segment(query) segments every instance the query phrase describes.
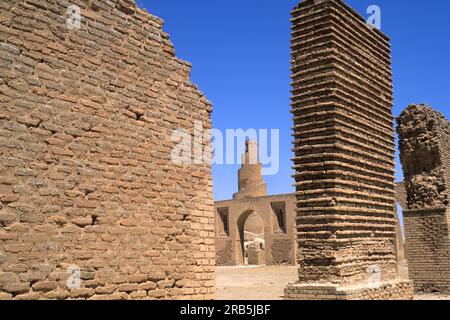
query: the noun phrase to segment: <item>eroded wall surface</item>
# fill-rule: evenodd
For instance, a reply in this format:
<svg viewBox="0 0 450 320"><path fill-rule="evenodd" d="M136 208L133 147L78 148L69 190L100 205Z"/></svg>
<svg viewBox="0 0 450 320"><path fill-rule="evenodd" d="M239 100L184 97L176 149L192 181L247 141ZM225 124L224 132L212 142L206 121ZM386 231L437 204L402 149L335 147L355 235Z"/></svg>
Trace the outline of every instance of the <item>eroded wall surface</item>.
<svg viewBox="0 0 450 320"><path fill-rule="evenodd" d="M440 113L425 105L411 105L403 111L397 119L401 160L405 177L407 210L404 210L405 240L405 247L410 277L414 281L415 292L433 292L450 293L450 252L449 229L450 133L450 123Z"/></svg>
<svg viewBox="0 0 450 320"><path fill-rule="evenodd" d="M171 138L174 129L184 129L192 134L195 122L201 123L205 129L210 128L211 105L189 80L190 64L176 58L169 36L162 29L163 21L136 7L134 0L51 1L29 0L0 1L0 299L75 298L111 299L146 298L181 298L206 299L214 297L214 224L211 169L209 164L176 164L170 159L175 143ZM80 28L72 18L73 10L67 7L73 4L79 7L81 15ZM202 141L204 148L210 141Z"/></svg>

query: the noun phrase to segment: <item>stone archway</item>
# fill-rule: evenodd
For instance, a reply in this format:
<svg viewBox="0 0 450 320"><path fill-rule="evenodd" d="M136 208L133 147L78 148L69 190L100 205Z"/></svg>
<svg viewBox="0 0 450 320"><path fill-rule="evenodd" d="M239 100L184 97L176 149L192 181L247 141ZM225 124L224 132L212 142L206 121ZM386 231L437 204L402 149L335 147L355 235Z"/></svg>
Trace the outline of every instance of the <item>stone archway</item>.
<svg viewBox="0 0 450 320"><path fill-rule="evenodd" d="M238 264L247 265L247 264L252 265L264 264L266 261L266 253L265 246L266 232L264 216L261 214L253 210L246 210L241 214L237 220L238 240L236 244L237 248L236 253L236 260Z"/></svg>

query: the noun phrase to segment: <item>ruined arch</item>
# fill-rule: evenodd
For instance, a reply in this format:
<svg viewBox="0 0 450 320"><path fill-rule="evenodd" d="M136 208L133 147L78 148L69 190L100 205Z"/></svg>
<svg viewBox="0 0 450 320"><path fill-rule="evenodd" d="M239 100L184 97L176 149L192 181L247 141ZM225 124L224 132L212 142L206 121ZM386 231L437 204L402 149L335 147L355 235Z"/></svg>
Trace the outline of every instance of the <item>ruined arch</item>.
<svg viewBox="0 0 450 320"><path fill-rule="evenodd" d="M295 219L296 215L295 194L279 195L238 199L219 201L215 202L215 232L216 254L216 262L218 266L243 265L242 252L242 233L245 222L252 213L257 212L263 221L264 231L264 253L266 265L295 265L296 248L295 235ZM285 212L285 230L279 230L277 218L273 208L278 206L282 207ZM228 227L227 232L224 229L224 218Z"/></svg>
<svg viewBox="0 0 450 320"><path fill-rule="evenodd" d="M247 264L245 251L249 249L246 246L246 242L251 239L255 236L259 236L260 239L266 239L265 220L263 215L257 211L253 210L246 210L241 214L237 220L237 228L239 236L238 250L236 250L237 256L237 261L241 260L242 264ZM265 243L259 243L259 250L264 250L265 255Z"/></svg>

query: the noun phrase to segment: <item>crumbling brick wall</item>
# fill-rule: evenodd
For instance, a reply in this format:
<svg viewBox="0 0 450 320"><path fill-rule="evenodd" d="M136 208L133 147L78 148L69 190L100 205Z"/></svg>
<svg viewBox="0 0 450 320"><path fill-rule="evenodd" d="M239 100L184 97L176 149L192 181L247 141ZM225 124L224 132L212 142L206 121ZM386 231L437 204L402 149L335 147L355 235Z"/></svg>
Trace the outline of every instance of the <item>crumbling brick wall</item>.
<svg viewBox="0 0 450 320"><path fill-rule="evenodd" d="M233 242L231 239L225 238L221 238L223 239L216 239L216 265L221 266L228 266L233 265L233 255L232 257L233 250L232 245L233 247Z"/></svg>
<svg viewBox="0 0 450 320"><path fill-rule="evenodd" d="M0 3L0 299L37 299L92 298L96 299L179 298L208 299L214 296L214 224L211 171L209 164L182 165L171 162L171 152L176 142L171 139L173 129L186 129L192 134L195 122L202 123L205 129L211 128L210 119L211 105L189 80L190 64L176 58L172 44L162 29L163 21L136 7L134 0L112 0L70 1L81 8L81 28L68 28L68 1L9 0ZM82 278L79 287L75 280L79 274ZM67 287L68 277L75 285ZM204 148L210 141L202 141Z"/></svg>
<svg viewBox="0 0 450 320"><path fill-rule="evenodd" d="M397 118L399 138L400 155L404 173L407 193L407 208L404 212L404 220L406 241L405 245L406 255L408 262L410 277L413 281L416 291L450 293L450 264L449 213L450 145L450 124L442 114L425 105L411 105Z"/></svg>

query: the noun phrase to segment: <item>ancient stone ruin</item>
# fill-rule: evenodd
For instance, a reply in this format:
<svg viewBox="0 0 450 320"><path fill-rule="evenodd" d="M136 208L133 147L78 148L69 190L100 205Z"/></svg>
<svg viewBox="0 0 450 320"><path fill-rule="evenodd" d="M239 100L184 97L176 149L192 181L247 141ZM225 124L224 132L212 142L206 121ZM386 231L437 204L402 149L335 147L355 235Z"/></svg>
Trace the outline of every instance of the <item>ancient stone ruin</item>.
<svg viewBox="0 0 450 320"><path fill-rule="evenodd" d="M292 111L294 116L295 154L294 162L297 200L297 222L299 281L288 286L285 291L285 299L410 299L413 295L411 283L398 279L395 243L396 225L394 210L394 135L392 109L392 79L389 38L377 29L370 28L361 17L341 0L316 1L307 0L302 2L292 11L292 95Z"/></svg>
<svg viewBox="0 0 450 320"><path fill-rule="evenodd" d="M235 199L240 199L248 197L258 197L267 195L267 190L266 183L264 182L261 174L262 170L262 164L258 160L258 150L257 141L247 140L246 143L246 150L242 157L242 166L238 172L238 192L232 196Z"/></svg>
<svg viewBox="0 0 450 320"><path fill-rule="evenodd" d="M162 298L211 299L214 293L214 224L211 169L209 163L182 165L171 162L171 153L176 142L171 139L174 129L184 129L192 134L195 122L201 122L204 128L211 128L210 118L211 106L204 96L189 80L190 65L176 57L168 35L162 31L163 21L136 7L134 0L110 0L72 1L80 8L81 18L80 28L68 28L68 3L64 1L0 1L0 299L64 299L71 298L114 299ZM205 148L210 141L202 141Z"/></svg>
<svg viewBox="0 0 450 320"><path fill-rule="evenodd" d="M246 144L246 151L242 157L242 166L238 173L238 181L239 191L234 195L234 199L215 202L216 259L217 265L258 265L262 264L269 265L294 265L296 252L295 237L295 194L288 194L267 196L266 185L262 177L261 164L258 160L258 147L255 141L248 140Z"/></svg>
<svg viewBox="0 0 450 320"><path fill-rule="evenodd" d="M9 0L0 2L0 299L214 299L216 265L299 265L298 280L285 288L285 299L412 299L412 282L399 279L397 265L404 260L403 240L396 210L396 202L403 209L409 272L416 292L436 292L450 294L450 193L450 124L441 114L424 105L410 105L397 120L405 183L394 183L394 134L392 110L393 97L390 41L384 33L367 25L366 21L341 0L304 0L292 11L292 109L294 125L294 161L296 193L269 196L261 172L256 141L248 141L238 176L239 191L229 200L213 202L210 159L199 159L194 146L183 144L183 150L194 150L194 157L177 154L182 138L178 133L186 133L192 142L201 146L202 156L211 151L210 139L195 136L196 126L211 130L211 104L190 79L191 64L177 58L169 37L162 29L164 21L137 7L134 0L77 0L71 1Z"/></svg>
<svg viewBox="0 0 450 320"><path fill-rule="evenodd" d="M427 106L423 105L411 105L397 118L398 127L400 154L405 180L407 195L407 208L403 211L406 241L405 248L408 261L410 279L414 282L415 292L435 292L450 294L450 246L449 219L450 209L449 203L450 195L450 123L443 115Z"/></svg>

